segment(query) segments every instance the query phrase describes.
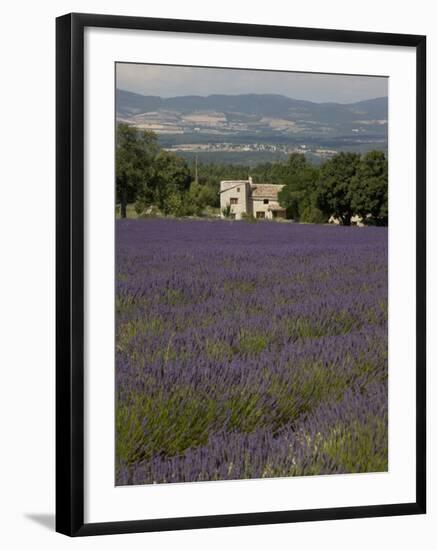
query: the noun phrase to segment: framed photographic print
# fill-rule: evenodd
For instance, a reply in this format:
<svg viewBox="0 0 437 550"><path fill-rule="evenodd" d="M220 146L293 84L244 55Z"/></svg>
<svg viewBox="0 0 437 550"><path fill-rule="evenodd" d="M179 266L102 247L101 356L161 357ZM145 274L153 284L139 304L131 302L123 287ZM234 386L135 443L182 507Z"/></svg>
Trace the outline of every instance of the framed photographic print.
<svg viewBox="0 0 437 550"><path fill-rule="evenodd" d="M426 513L425 456L425 37L420 36L70 13L57 19L57 531L74 536Z"/></svg>

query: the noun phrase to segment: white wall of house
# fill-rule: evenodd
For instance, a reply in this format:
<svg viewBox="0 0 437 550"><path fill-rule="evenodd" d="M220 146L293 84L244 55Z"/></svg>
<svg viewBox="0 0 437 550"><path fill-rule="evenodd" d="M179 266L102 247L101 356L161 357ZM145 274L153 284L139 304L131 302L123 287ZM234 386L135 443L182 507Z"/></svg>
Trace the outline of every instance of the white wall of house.
<svg viewBox="0 0 437 550"><path fill-rule="evenodd" d="M242 218L244 214L252 215L256 218L261 219L273 219L277 217L281 217L285 218L285 210L280 206L275 188L273 192L271 188L280 187L264 184L253 184L251 177L247 180L225 180L220 182L220 201L221 217L224 217L223 210L230 206L231 217L238 220ZM264 196L261 189L267 191ZM255 192L257 193L254 197Z"/></svg>
<svg viewBox="0 0 437 550"><path fill-rule="evenodd" d="M221 215L223 218L223 211L229 204L231 208L231 215L237 219L242 219L242 214L251 212L251 207L249 199L250 184L250 180L227 180L220 182L220 205Z"/></svg>
<svg viewBox="0 0 437 550"><path fill-rule="evenodd" d="M281 208L278 201L272 199L266 198L252 198L253 217L258 218L273 219L274 216L273 211Z"/></svg>

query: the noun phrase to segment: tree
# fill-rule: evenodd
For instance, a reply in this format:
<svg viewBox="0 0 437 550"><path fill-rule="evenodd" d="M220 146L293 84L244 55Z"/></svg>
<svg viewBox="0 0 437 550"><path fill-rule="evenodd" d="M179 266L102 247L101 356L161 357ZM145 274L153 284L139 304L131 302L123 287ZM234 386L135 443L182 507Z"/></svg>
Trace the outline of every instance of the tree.
<svg viewBox="0 0 437 550"><path fill-rule="evenodd" d="M388 221L388 164L384 153L379 151L371 151L362 158L357 168L356 173L351 182L351 202L354 212L362 217L368 223L372 223L378 225L387 225Z"/></svg>
<svg viewBox="0 0 437 550"><path fill-rule="evenodd" d="M203 185L193 180L190 185L189 191L185 195L185 209L188 215L201 215L203 211L207 205L212 205L215 200L212 190L209 186Z"/></svg>
<svg viewBox="0 0 437 550"><path fill-rule="evenodd" d="M126 218L126 209L128 202L132 202L136 200L140 194L144 196L148 180L152 179L153 171L153 162L158 150L157 140L156 135L152 132L139 130L134 127L124 123L117 124L116 149L116 189L117 201L121 204L120 213L122 218Z"/></svg>
<svg viewBox="0 0 437 550"><path fill-rule="evenodd" d="M287 162L285 166L286 177L293 176L297 175L307 168L309 165L306 158L304 154L298 153L292 153L289 157Z"/></svg>
<svg viewBox="0 0 437 550"><path fill-rule="evenodd" d="M225 218L230 218L231 216L231 208L230 204L226 204L226 206L222 209L222 213Z"/></svg>
<svg viewBox="0 0 437 550"><path fill-rule="evenodd" d="M326 214L325 216L322 211L315 206L307 206L303 211L300 218L300 221L306 223L313 223L318 224L325 223L327 220Z"/></svg>
<svg viewBox="0 0 437 550"><path fill-rule="evenodd" d="M153 176L147 189L151 194L154 202L164 213L169 214L180 215L179 198L182 202L182 194L189 189L191 178L189 167L184 159L164 150L160 150L154 161L153 168Z"/></svg>
<svg viewBox="0 0 437 550"><path fill-rule="evenodd" d="M317 207L327 216L334 216L340 219L343 225L350 225L352 217L355 213L352 201L352 183L357 172L360 161L360 155L355 153L341 152L325 162L321 167L317 191Z"/></svg>
<svg viewBox="0 0 437 550"><path fill-rule="evenodd" d="M301 219L303 212L316 207L316 192L318 177L318 169L307 163L305 156L297 154L291 155L287 164L287 174L283 180L284 188L278 193L279 203L287 210L287 217L297 220Z"/></svg>
<svg viewBox="0 0 437 550"><path fill-rule="evenodd" d="M166 196L161 206L162 211L167 215L171 215L179 217L186 214L184 206L184 200L182 194L176 190L173 190Z"/></svg>

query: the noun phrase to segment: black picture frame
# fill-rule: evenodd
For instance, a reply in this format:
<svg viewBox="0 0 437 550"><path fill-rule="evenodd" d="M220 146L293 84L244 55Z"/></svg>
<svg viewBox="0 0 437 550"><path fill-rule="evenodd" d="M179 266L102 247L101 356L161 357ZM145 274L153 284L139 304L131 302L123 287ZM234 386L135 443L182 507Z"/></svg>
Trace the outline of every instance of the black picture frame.
<svg viewBox="0 0 437 550"><path fill-rule="evenodd" d="M426 512L426 382L425 367L426 351L426 207L426 40L425 36L214 22L87 14L67 14L56 19L56 130L57 134L56 199L56 273L57 277L56 298L56 528L58 532L71 536L77 536L250 525L418 514ZM416 328L416 497L415 502L334 508L155 519L84 524L84 236L84 31L85 27L166 31L170 32L287 39L400 46L415 49L417 65L416 84L416 200Z"/></svg>

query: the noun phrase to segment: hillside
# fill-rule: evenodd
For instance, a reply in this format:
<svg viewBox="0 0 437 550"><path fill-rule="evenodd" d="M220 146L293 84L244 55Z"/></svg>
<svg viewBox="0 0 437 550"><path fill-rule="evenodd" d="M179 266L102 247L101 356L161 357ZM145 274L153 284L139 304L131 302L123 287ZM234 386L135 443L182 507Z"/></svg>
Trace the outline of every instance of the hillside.
<svg viewBox="0 0 437 550"><path fill-rule="evenodd" d="M221 158L231 153L241 161L241 155L257 152L276 157L300 150L324 159L339 150L351 150L364 151L374 148L387 150L388 97L383 97L348 104L311 102L274 94L262 94L187 96L164 98L157 96L147 96L116 89L116 105L117 119L134 125L142 129L155 131L159 136L161 144L186 156L194 154L208 154L208 158L220 153Z"/></svg>

